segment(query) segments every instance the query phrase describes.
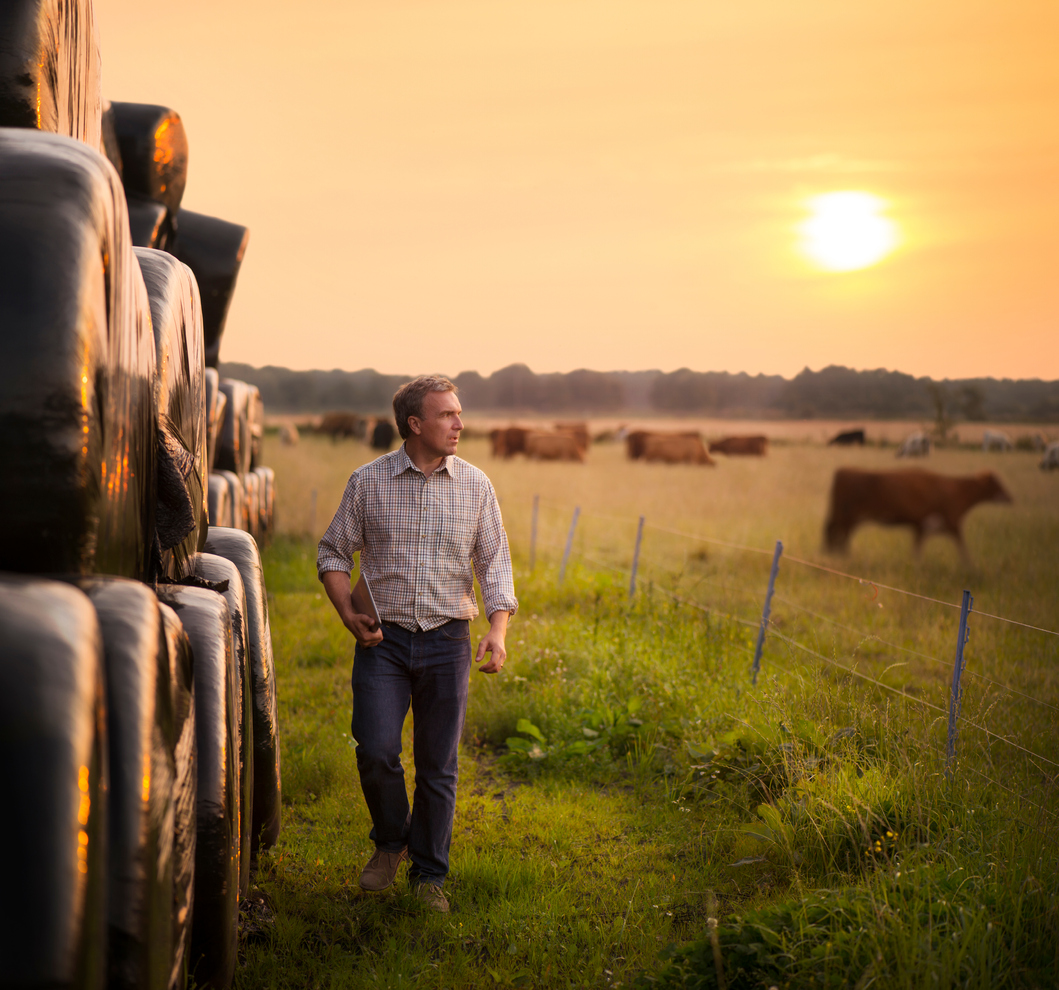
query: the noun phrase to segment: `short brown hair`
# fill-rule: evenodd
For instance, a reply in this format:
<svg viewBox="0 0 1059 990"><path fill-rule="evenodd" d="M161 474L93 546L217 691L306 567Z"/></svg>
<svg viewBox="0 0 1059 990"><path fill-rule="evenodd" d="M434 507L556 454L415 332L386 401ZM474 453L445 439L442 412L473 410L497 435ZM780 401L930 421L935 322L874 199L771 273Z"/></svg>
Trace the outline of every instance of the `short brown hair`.
<svg viewBox="0 0 1059 990"><path fill-rule="evenodd" d="M458 393L458 387L443 376L424 375L416 378L400 387L393 397L393 407L397 428L402 439L407 440L411 434L407 419L412 416L422 418L422 406L425 396L431 392L449 392Z"/></svg>

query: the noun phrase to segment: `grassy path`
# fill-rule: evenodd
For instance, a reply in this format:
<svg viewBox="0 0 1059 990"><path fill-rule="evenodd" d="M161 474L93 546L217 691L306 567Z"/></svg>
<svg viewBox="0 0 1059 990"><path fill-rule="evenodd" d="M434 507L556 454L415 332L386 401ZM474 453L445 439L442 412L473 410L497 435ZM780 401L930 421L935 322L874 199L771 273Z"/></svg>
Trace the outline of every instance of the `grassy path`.
<svg viewBox="0 0 1059 990"><path fill-rule="evenodd" d="M520 780L499 769L491 756L465 748L462 755L449 894L453 909L447 917L425 912L407 897L403 868L394 890L375 896L360 891L355 880L372 850L367 834L371 823L359 791L349 730L349 645L319 598L312 574L299 574L304 549L294 546L279 561L271 554L269 582L281 704L285 816L280 844L262 862L258 882L276 916L273 925L250 926L240 987L343 987L628 986L629 974L656 967L657 952L667 943L691 939L703 928L708 870L698 854L689 851L688 816L675 805L646 801L627 772L606 786L569 779ZM410 723L406 727L406 757L410 750Z"/></svg>

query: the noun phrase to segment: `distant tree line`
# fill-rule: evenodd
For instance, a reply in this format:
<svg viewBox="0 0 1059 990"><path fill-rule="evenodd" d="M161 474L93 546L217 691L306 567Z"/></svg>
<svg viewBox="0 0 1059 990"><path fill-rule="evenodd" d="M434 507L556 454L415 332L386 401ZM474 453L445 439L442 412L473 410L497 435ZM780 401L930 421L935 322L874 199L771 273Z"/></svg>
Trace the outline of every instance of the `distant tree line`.
<svg viewBox="0 0 1059 990"><path fill-rule="evenodd" d="M521 363L484 375L466 371L454 377L465 407L474 411L558 414L612 414L654 411L682 415L706 415L719 417L907 419L1059 422L1059 381L1020 380L983 378L939 381L881 369L860 371L834 365L815 372L807 368L791 379L775 376L689 371L597 372L583 369L566 373L537 374ZM382 374L370 369L355 371L297 371L271 366L256 368L246 364L221 363L220 374L257 384L269 411L293 413L340 410L377 414L389 410L393 392L411 376Z"/></svg>

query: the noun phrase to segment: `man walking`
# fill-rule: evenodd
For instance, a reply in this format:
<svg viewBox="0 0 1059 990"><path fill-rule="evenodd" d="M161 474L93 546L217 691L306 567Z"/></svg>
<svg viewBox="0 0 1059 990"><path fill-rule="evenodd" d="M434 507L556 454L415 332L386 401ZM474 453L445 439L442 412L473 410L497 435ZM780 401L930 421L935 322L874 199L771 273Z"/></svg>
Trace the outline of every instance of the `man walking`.
<svg viewBox="0 0 1059 990"><path fill-rule="evenodd" d="M358 880L365 890L380 891L392 885L401 862L408 857L410 890L425 904L443 913L450 907L442 889L448 870L457 781L457 753L466 711L471 654L469 621L478 615L472 580L477 575L490 628L479 644L475 660L483 673L497 673L504 665L507 620L517 609L508 544L494 490L484 473L454 455L463 426L456 386L443 377L422 376L400 387L392 402L402 446L353 472L338 509L319 546L317 568L328 597L357 644L352 675L353 709L351 726L362 790L374 825L369 835L377 847ZM371 586L382 623L354 609L349 586L355 552L361 551L361 572ZM410 703L413 715L414 796L409 810L401 760L402 728Z"/></svg>

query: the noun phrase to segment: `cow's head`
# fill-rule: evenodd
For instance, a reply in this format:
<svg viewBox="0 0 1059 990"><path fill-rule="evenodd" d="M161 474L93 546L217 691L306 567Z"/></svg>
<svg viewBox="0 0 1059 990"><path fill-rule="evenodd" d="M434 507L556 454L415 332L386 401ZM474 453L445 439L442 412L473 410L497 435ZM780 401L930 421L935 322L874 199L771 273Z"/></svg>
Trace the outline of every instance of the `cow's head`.
<svg viewBox="0 0 1059 990"><path fill-rule="evenodd" d="M980 474L984 487L984 500L1002 503L1013 503L1013 498L1003 485L995 473L991 471L985 471Z"/></svg>

